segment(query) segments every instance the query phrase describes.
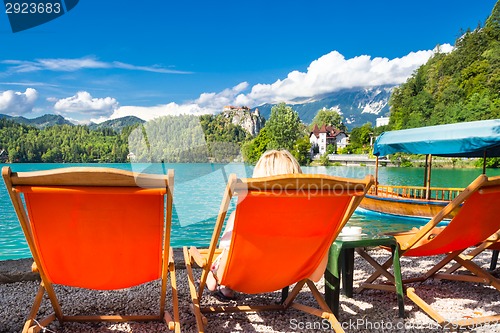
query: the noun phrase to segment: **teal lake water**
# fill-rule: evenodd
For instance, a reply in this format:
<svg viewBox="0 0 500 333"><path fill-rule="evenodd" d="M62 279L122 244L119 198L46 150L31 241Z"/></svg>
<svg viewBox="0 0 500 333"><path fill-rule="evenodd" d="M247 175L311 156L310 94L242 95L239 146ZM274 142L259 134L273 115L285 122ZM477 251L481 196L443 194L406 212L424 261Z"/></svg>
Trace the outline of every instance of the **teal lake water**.
<svg viewBox="0 0 500 333"><path fill-rule="evenodd" d="M175 170L174 205L171 245L175 247L187 245L208 246L226 182L227 176L231 173L235 173L240 177L250 177L252 173L252 167L241 164L210 164L49 164L8 164L15 171L25 171L40 170L74 166L112 167L140 172L155 173L162 173L171 168ZM31 255L4 185L0 185L0 260L27 258ZM350 220L349 225L362 227L364 232L374 234L392 231L400 231L407 230L414 226L421 226L427 221L423 219L403 218L357 210ZM481 173L481 169L432 169L432 186L441 187L464 187ZM379 184L406 185L423 185L424 168L379 168ZM374 167L338 166L336 167L303 167L304 173L319 173L354 178L362 178L367 174L374 174ZM487 176L500 175L500 170L487 170ZM233 204L230 210L235 209Z"/></svg>

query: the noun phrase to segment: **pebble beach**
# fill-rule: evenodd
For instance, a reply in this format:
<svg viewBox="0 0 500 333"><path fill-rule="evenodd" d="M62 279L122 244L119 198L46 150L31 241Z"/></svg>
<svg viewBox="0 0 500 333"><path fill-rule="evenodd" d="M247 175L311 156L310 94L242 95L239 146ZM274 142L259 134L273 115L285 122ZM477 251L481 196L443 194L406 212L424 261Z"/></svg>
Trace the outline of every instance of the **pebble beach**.
<svg viewBox="0 0 500 333"><path fill-rule="evenodd" d="M339 319L346 332L500 332L500 323L481 326L474 329L461 329L454 327L441 328L411 301L405 297L405 319L398 318L398 308L395 293L372 290L366 290L349 298L341 294ZM93 291L56 286L56 291L65 314L154 314L159 304L159 282L155 281L137 287L115 291ZM439 311L447 320L456 320L500 313L500 293L492 287L473 283L433 280L429 280L421 283L412 284L418 294ZM206 332L330 332L328 324L317 317L303 313L293 309L281 312L271 312L209 315ZM0 284L0 333L21 332L25 318L28 314L39 285L39 281L21 281ZM62 327L57 322L45 328L45 332L170 332L165 324L159 322L137 323L65 323ZM181 328L182 332L196 332L195 318L191 311L189 291L186 272L181 263L177 262L176 274L178 286ZM404 278L415 276L429 268L439 260L435 258L402 258L401 263ZM242 303L259 304L271 304L280 298L280 292L257 295L238 294L237 301ZM354 287L358 286L373 270L357 253L355 258ZM308 305L315 306L315 300L305 287L296 299ZM489 267L492 252L486 252L477 258L476 262L485 268ZM372 248L369 253L380 262L388 257L388 252ZM41 314L51 313L50 304L46 298L42 303ZM202 302L221 302L207 293ZM324 293L324 283L322 278L317 284L319 291ZM167 309L171 313L170 295L170 291L167 295ZM498 278L500 268L493 272ZM234 305L233 301L225 304Z"/></svg>

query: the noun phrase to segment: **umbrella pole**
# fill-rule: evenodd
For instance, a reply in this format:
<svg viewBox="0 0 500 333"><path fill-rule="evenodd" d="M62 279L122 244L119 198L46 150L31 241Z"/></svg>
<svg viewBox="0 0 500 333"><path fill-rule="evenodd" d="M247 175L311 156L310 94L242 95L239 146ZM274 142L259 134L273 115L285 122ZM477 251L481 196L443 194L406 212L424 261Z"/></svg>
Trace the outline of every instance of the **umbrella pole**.
<svg viewBox="0 0 500 333"><path fill-rule="evenodd" d="M432 160L432 156L430 153L428 156L428 165L426 168L426 200L430 200L429 199L431 195L430 184L431 186L431 178Z"/></svg>
<svg viewBox="0 0 500 333"><path fill-rule="evenodd" d="M378 193L378 170L379 162L379 158L380 157L376 156L376 160L375 173L375 195L379 194Z"/></svg>
<svg viewBox="0 0 500 333"><path fill-rule="evenodd" d="M483 159L483 172L481 173L486 174L486 150L484 150Z"/></svg>
<svg viewBox="0 0 500 333"><path fill-rule="evenodd" d="M427 155L429 154L425 155L425 164L424 177L423 186L426 187L427 183L427 179L428 165L428 161L429 155ZM425 194L424 196L426 196Z"/></svg>

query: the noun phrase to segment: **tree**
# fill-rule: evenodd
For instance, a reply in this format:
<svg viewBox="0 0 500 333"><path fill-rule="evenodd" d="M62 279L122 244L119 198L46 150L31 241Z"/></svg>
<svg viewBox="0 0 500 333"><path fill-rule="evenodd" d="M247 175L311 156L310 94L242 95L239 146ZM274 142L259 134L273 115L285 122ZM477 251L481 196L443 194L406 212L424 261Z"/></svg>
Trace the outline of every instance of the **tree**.
<svg viewBox="0 0 500 333"><path fill-rule="evenodd" d="M328 153L324 153L323 156L322 154L319 160L320 165L325 166L330 166L330 162Z"/></svg>
<svg viewBox="0 0 500 333"><path fill-rule="evenodd" d="M284 103L281 103L272 107L270 117L265 126L269 139L269 143L267 145L267 149L284 149L292 151L295 142L301 133L300 131L301 125L298 113Z"/></svg>
<svg viewBox="0 0 500 333"><path fill-rule="evenodd" d="M366 148L370 143L370 137L374 135L373 134L374 128L373 130L372 125L369 121L363 125L363 126L355 128L351 131L350 136L350 142L349 146L351 146L351 148L355 150L355 149Z"/></svg>
<svg viewBox="0 0 500 333"><path fill-rule="evenodd" d="M328 144L326 148L326 154L335 154L335 153L337 149L336 143L332 143L334 144Z"/></svg>
<svg viewBox="0 0 500 333"><path fill-rule="evenodd" d="M296 158L300 165L305 165L309 164L310 160L310 153L311 145L308 136L303 136L305 137L300 138L295 142L293 150L291 153Z"/></svg>
<svg viewBox="0 0 500 333"><path fill-rule="evenodd" d="M268 135L267 129L265 126L259 133L256 138L250 141L243 144L242 149L242 153L244 160L250 163L256 163L260 157L267 149L270 139Z"/></svg>
<svg viewBox="0 0 500 333"><path fill-rule="evenodd" d="M423 65L404 83L393 91L389 102L391 111L390 127L394 130L432 125L489 119L497 119L500 115L500 97L498 93L500 89L500 1L494 7L483 28L479 25L475 30L468 29L462 32L456 41L454 50L449 53L436 53Z"/></svg>
<svg viewBox="0 0 500 333"><path fill-rule="evenodd" d="M322 108L324 109L319 110L314 118L311 123L311 126L318 125L320 128L323 124L330 125L343 131L347 130L346 126L342 122L342 118L338 111L330 109Z"/></svg>

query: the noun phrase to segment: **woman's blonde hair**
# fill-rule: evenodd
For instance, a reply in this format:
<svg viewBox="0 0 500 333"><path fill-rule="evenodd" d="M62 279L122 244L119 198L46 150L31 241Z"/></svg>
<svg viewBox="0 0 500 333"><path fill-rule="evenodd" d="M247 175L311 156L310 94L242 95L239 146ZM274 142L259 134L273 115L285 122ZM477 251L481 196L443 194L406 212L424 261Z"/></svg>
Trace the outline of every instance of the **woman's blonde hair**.
<svg viewBox="0 0 500 333"><path fill-rule="evenodd" d="M286 150L271 150L266 152L261 156L256 165L253 172L253 177L262 177L278 175L285 174L291 174L302 173L300 166L296 159Z"/></svg>

